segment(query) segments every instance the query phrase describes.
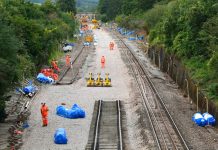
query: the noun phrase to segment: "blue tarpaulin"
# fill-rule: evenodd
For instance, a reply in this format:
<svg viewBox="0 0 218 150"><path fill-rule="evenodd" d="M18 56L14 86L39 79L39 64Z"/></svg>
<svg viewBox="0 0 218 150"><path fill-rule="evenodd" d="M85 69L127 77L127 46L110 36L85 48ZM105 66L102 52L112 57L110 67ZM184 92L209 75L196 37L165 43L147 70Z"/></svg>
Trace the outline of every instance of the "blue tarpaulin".
<svg viewBox="0 0 218 150"><path fill-rule="evenodd" d="M215 118L210 114L206 112L206 113L203 114L204 119L206 120L206 124L208 125L215 126L216 122Z"/></svg>
<svg viewBox="0 0 218 150"><path fill-rule="evenodd" d="M63 106L62 105L57 107L56 110L56 114L62 117L71 119L84 118L85 118L85 111L76 104L74 104L71 109L68 109Z"/></svg>
<svg viewBox="0 0 218 150"><path fill-rule="evenodd" d="M37 75L37 80L41 83L49 83L47 84L52 83L55 81L53 79L45 76L44 74L40 73Z"/></svg>
<svg viewBox="0 0 218 150"><path fill-rule="evenodd" d="M29 86L25 86L23 89L23 91L25 94L34 93L36 92L36 87L32 85L27 85Z"/></svg>
<svg viewBox="0 0 218 150"><path fill-rule="evenodd" d="M66 132L64 128L58 128L55 133L54 136L54 142L57 144L67 144L68 138L67 140Z"/></svg>

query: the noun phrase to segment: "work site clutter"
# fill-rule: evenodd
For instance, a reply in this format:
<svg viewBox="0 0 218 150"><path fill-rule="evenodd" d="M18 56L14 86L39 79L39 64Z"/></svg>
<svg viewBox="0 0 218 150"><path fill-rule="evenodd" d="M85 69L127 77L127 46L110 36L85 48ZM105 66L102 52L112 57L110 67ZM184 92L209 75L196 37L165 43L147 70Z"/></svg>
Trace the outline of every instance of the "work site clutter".
<svg viewBox="0 0 218 150"><path fill-rule="evenodd" d="M87 83L87 87L112 87L111 80L111 78L109 78L109 73L105 73L105 79L103 79L100 75L102 74L98 73L97 76L97 78L95 79L93 78L93 74L91 73L89 73L89 77L87 79L86 77Z"/></svg>

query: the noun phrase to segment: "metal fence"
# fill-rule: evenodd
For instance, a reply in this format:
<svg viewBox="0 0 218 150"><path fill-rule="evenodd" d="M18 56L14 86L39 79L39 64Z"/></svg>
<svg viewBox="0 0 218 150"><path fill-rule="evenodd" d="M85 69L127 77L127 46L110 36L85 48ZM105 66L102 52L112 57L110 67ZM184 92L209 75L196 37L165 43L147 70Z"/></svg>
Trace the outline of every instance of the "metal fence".
<svg viewBox="0 0 218 150"><path fill-rule="evenodd" d="M170 55L165 52L163 48L150 47L148 50L148 55L151 60L156 66L160 68L161 71L165 72L178 84L179 88L183 90L186 96L187 95L190 99L190 101L192 101L199 107L195 109L197 110L195 111L207 112L207 111L213 115L217 118L218 118L218 109L213 101L209 101L203 93L198 87L197 83L193 80L191 78L188 73L188 71L181 62L180 60L173 55Z"/></svg>

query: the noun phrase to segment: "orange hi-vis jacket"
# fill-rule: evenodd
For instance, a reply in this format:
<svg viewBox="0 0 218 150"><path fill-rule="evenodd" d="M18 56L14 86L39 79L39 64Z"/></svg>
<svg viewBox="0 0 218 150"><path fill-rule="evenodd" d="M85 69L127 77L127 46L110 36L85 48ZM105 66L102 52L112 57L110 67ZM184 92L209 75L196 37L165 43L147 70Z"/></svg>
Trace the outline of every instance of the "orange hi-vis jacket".
<svg viewBox="0 0 218 150"><path fill-rule="evenodd" d="M41 111L42 117L47 117L48 115L48 110L49 110L47 106L45 105L41 107Z"/></svg>
<svg viewBox="0 0 218 150"><path fill-rule="evenodd" d="M101 63L105 63L105 58L103 56L101 59Z"/></svg>

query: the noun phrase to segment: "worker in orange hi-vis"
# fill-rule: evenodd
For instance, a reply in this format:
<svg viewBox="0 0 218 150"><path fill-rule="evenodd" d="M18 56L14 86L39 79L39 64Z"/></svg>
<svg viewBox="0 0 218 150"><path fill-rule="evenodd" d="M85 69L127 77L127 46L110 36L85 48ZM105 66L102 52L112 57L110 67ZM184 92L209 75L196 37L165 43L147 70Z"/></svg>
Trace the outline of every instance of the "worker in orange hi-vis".
<svg viewBox="0 0 218 150"><path fill-rule="evenodd" d="M66 60L66 66L69 67L70 67L70 55L68 53L65 58Z"/></svg>
<svg viewBox="0 0 218 150"><path fill-rule="evenodd" d="M51 63L53 69L58 71L59 74L60 70L57 64L57 62L54 58Z"/></svg>
<svg viewBox="0 0 218 150"><path fill-rule="evenodd" d="M104 68L105 66L105 57L103 55L101 58L101 68Z"/></svg>
<svg viewBox="0 0 218 150"><path fill-rule="evenodd" d="M45 103L41 103L41 112L43 125L42 126L44 127L48 125L48 112L49 110Z"/></svg>
<svg viewBox="0 0 218 150"><path fill-rule="evenodd" d="M111 48L113 51L114 47L114 42L111 42Z"/></svg>
<svg viewBox="0 0 218 150"><path fill-rule="evenodd" d="M111 51L111 41L109 44L109 48Z"/></svg>
<svg viewBox="0 0 218 150"><path fill-rule="evenodd" d="M114 46L114 43L112 42L110 42L109 46L110 50L113 50Z"/></svg>

